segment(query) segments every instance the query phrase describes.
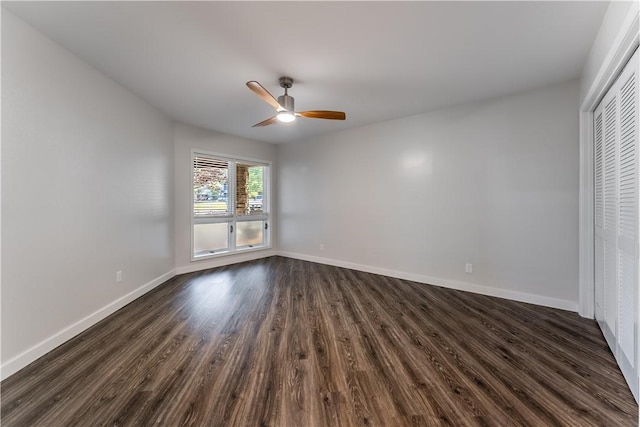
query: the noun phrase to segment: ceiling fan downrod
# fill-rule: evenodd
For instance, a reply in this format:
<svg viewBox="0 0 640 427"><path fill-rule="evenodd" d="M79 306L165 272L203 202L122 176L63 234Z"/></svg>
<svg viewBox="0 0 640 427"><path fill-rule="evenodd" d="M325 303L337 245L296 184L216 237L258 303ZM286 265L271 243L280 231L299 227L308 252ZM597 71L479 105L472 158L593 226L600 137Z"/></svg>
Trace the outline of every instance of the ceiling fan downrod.
<svg viewBox="0 0 640 427"><path fill-rule="evenodd" d="M293 78L284 76L286 77L280 77L279 81L280 85L285 91L284 95L278 96L278 102L284 110L294 112L294 98L288 95L288 89L292 87L293 83Z"/></svg>

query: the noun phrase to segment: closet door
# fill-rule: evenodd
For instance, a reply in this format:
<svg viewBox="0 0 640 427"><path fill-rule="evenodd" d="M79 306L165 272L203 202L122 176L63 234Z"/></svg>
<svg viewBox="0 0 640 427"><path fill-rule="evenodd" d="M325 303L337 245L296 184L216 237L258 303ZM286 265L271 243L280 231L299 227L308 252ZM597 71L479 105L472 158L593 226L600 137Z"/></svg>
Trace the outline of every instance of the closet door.
<svg viewBox="0 0 640 427"><path fill-rule="evenodd" d="M604 296L604 231L604 154L603 133L602 129L603 125L602 103L594 113L594 172L594 179L595 193L594 198L595 210L594 214L595 224L595 306L595 313L596 319L599 323L604 324L604 307L605 303Z"/></svg>
<svg viewBox="0 0 640 427"><path fill-rule="evenodd" d="M638 278L639 256L638 242L639 238L638 221L640 213L638 206L638 153L639 149L638 126L638 66L638 52L636 52L614 86L617 104L615 133L618 147L619 165L618 196L619 203L618 210L618 291L619 295L617 308L618 320L616 336L618 345L618 360L628 382L633 373L633 383L637 389L637 377L636 372L637 358L636 353L638 289Z"/></svg>
<svg viewBox="0 0 640 427"><path fill-rule="evenodd" d="M601 139L600 144L601 155L600 166L600 192L597 204L602 208L599 214L600 227L596 231L596 245L600 250L599 262L601 270L599 279L601 283L596 294L600 294L601 315L600 324L606 339L612 349L616 349L617 315L618 298L617 291L617 236L618 204L617 200L618 192L618 148L616 142L616 122L617 100L614 91L610 90L605 97L596 111L596 136Z"/></svg>
<svg viewBox="0 0 640 427"><path fill-rule="evenodd" d="M604 225L603 231L604 247L604 318L607 331L615 337L617 318L617 307L618 303L616 254L617 242L617 214L618 154L616 144L616 108L617 100L615 96L605 101L605 106L603 114L604 134Z"/></svg>
<svg viewBox="0 0 640 427"><path fill-rule="evenodd" d="M596 318L611 349L634 395L638 400L638 360L637 325L638 321L640 252L639 245L640 227L639 186L640 149L639 142L639 95L640 54L636 52L594 112L594 180L595 262L595 298Z"/></svg>

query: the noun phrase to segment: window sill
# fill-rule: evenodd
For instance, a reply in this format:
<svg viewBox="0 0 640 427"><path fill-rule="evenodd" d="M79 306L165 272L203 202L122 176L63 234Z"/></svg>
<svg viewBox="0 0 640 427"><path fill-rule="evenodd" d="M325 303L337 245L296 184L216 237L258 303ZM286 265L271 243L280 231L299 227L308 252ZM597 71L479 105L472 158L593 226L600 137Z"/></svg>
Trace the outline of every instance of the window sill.
<svg viewBox="0 0 640 427"><path fill-rule="evenodd" d="M192 254L191 261L192 263L207 260L228 256L243 254L249 252L253 252L265 250L272 249L272 245L260 245L262 246L250 247L245 247L237 249L233 251L227 251L209 254L210 255L203 255L195 257Z"/></svg>

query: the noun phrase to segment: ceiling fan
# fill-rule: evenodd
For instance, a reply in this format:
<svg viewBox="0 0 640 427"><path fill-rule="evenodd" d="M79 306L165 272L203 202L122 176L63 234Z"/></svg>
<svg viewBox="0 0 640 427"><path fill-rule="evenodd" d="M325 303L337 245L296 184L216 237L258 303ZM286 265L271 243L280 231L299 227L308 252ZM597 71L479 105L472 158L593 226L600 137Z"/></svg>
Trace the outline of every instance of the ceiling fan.
<svg viewBox="0 0 640 427"><path fill-rule="evenodd" d="M253 127L261 127L270 125L278 121L285 123L293 122L298 117L337 120L345 120L346 116L345 112L321 110L316 110L296 112L294 108L294 98L288 95L288 89L292 87L294 80L290 77L281 77L279 80L280 86L285 89L284 95L279 96L277 100L257 81L250 81L245 84L261 98L276 109L276 115L252 126Z"/></svg>

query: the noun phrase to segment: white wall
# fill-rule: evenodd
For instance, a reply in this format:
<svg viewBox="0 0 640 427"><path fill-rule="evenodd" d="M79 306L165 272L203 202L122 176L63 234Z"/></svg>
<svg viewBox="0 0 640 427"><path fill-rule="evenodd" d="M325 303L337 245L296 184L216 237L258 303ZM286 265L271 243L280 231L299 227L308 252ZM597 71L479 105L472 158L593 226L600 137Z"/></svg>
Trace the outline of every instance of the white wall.
<svg viewBox="0 0 640 427"><path fill-rule="evenodd" d="M217 132L203 129L183 124L176 124L174 142L175 176L175 260L178 274L273 255L275 250L265 250L233 255L228 255L212 259L191 262L191 217L192 213L191 198L191 150L194 149L232 156L269 161L272 161L272 211L276 201L276 149L274 144L254 141ZM272 212L271 226L272 247L275 248L277 227L274 227L276 215Z"/></svg>
<svg viewBox="0 0 640 427"><path fill-rule="evenodd" d="M2 373L5 377L110 313L129 300L159 283L173 272L173 125L155 110L123 88L45 37L4 9L2 16ZM115 284L117 270L123 270L124 283Z"/></svg>
<svg viewBox="0 0 640 427"><path fill-rule="evenodd" d="M278 147L278 218L280 251L289 255L546 305L576 310L578 298L578 81L493 100L368 126ZM465 274L465 263L473 263L473 274Z"/></svg>

